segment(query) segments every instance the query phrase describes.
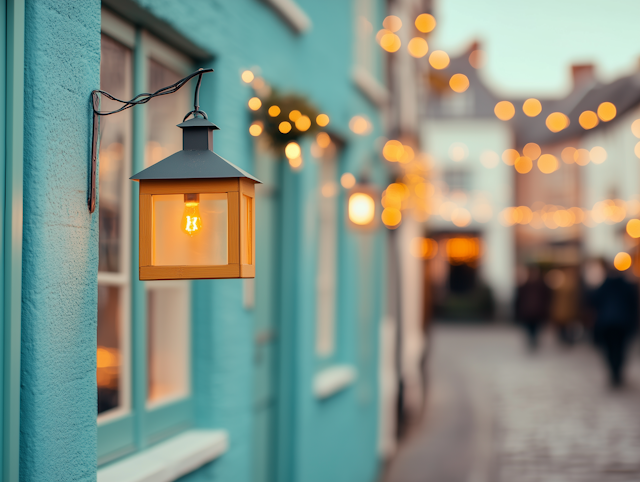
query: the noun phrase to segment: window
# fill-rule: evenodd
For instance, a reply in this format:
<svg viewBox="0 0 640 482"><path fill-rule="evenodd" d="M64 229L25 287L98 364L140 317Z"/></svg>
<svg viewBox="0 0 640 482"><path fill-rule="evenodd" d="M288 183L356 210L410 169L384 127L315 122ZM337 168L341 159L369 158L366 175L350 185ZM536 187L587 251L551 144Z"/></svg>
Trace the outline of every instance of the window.
<svg viewBox="0 0 640 482"><path fill-rule="evenodd" d="M318 205L319 215L317 276L316 321L316 353L323 357L328 357L334 353L335 349L337 277L338 225L338 190L337 176L336 145L332 142L325 150L320 160L319 173Z"/></svg>
<svg viewBox="0 0 640 482"><path fill-rule="evenodd" d="M182 148L181 132L175 126L190 109L190 91L186 88L173 95L154 99L143 107L145 129L143 139L133 139L132 110L101 118L99 162L99 225L98 323L97 371L98 393L98 462L105 463L190 427L192 420L191 377L191 322L189 281L140 283L131 261L131 249L137 249L137 240L132 239L131 177L135 165L147 167ZM143 72L145 91L155 91L178 80L193 70L190 61L145 32L137 36L133 27L108 11L103 9L103 32L101 44L101 88L121 99L133 98L135 81L134 72ZM144 142L144 159L133 159L133 141ZM138 47L144 52L144 65L134 65L133 51ZM112 110L115 106L113 101L102 99L102 110Z"/></svg>

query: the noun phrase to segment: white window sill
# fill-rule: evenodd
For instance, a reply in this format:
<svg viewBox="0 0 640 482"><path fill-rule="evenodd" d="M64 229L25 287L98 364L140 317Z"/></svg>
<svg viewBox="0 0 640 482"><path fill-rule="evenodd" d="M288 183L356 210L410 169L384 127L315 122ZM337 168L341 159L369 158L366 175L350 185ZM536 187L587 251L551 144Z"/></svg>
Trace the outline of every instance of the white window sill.
<svg viewBox="0 0 640 482"><path fill-rule="evenodd" d="M327 398L343 390L353 384L357 378L357 371L353 366L347 365L335 365L318 372L314 379L313 388L316 398L321 399Z"/></svg>
<svg viewBox="0 0 640 482"><path fill-rule="evenodd" d="M389 99L389 93L386 87L382 84L370 73L362 67L355 67L352 72L352 78L354 83L365 96L375 105L380 108L383 108L387 103Z"/></svg>
<svg viewBox="0 0 640 482"><path fill-rule="evenodd" d="M308 30L311 26L311 20L307 14L296 4L294 0L262 0L266 3L282 16L285 21L299 34Z"/></svg>
<svg viewBox="0 0 640 482"><path fill-rule="evenodd" d="M111 464L98 470L97 482L170 482L188 473L217 458L226 452L228 447L228 433L221 430L190 430L141 452Z"/></svg>

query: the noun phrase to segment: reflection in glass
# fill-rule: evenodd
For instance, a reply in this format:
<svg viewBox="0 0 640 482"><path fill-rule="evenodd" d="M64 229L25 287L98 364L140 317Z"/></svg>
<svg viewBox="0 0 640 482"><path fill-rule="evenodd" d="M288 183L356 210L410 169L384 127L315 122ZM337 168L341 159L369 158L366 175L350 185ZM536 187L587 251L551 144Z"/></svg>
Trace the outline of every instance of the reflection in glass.
<svg viewBox="0 0 640 482"><path fill-rule="evenodd" d="M100 119L99 180L99 271L120 272L122 252L121 240L125 158L129 149L128 134L130 127L130 111L119 113L118 117L104 116ZM130 73L131 51L103 34L101 45L101 73L100 82L101 88L118 98L125 99L131 97L131 77ZM121 107L113 101L104 98L101 102L101 110L111 110Z"/></svg>
<svg viewBox="0 0 640 482"><path fill-rule="evenodd" d="M189 308L188 283L181 282L176 285L155 287L149 288L147 293L148 335L148 401L152 403L158 403L186 396L190 389L190 366L189 359L190 347Z"/></svg>
<svg viewBox="0 0 640 482"><path fill-rule="evenodd" d="M228 216L227 195L218 193L201 193L198 197L198 207L200 219L198 228L195 232L189 233L184 230L185 217L188 213L185 206L190 202L184 194L162 195L152 195L152 229L153 245L152 264L158 266L174 266L189 265L193 266L212 265L226 265L228 261L227 251L228 227Z"/></svg>
<svg viewBox="0 0 640 482"><path fill-rule="evenodd" d="M120 348L121 344L120 323L121 303L120 288L113 286L98 286L98 293L97 365L98 407L98 414L119 406L121 401L121 389L120 385L121 377L120 369L121 365L121 357Z"/></svg>
<svg viewBox="0 0 640 482"><path fill-rule="evenodd" d="M185 87L172 95L157 97L144 107L147 111L147 139L145 157L145 168L182 149L182 131L174 126L182 122L183 117L190 109L190 89ZM149 60L149 91L154 92L179 80L184 77L153 60Z"/></svg>

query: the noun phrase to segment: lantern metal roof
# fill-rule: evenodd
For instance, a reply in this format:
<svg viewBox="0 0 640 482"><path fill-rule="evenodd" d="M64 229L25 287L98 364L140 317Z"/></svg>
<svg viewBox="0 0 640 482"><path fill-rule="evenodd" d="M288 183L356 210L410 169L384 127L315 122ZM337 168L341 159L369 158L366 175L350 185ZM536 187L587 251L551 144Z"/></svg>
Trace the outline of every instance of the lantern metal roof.
<svg viewBox="0 0 640 482"><path fill-rule="evenodd" d="M262 183L258 179L213 152L213 130L220 130L216 125L203 118L195 117L178 125L183 131L183 149L134 175L129 179L138 181L145 180L206 179L247 178L257 183Z"/></svg>

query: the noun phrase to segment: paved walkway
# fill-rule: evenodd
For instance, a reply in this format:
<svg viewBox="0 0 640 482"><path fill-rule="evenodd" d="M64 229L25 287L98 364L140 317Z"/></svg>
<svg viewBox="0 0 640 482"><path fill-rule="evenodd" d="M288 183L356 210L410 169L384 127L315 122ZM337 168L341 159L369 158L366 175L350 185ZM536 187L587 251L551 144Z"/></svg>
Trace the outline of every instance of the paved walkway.
<svg viewBox="0 0 640 482"><path fill-rule="evenodd" d="M428 401L424 420L403 445L390 467L383 482L640 482L640 350L635 346L628 372L628 388L615 392L608 389L603 366L597 353L587 343L568 349L558 346L552 338L546 338L539 352L531 354L526 351L519 332L511 328L481 327L437 326L433 335Z"/></svg>

